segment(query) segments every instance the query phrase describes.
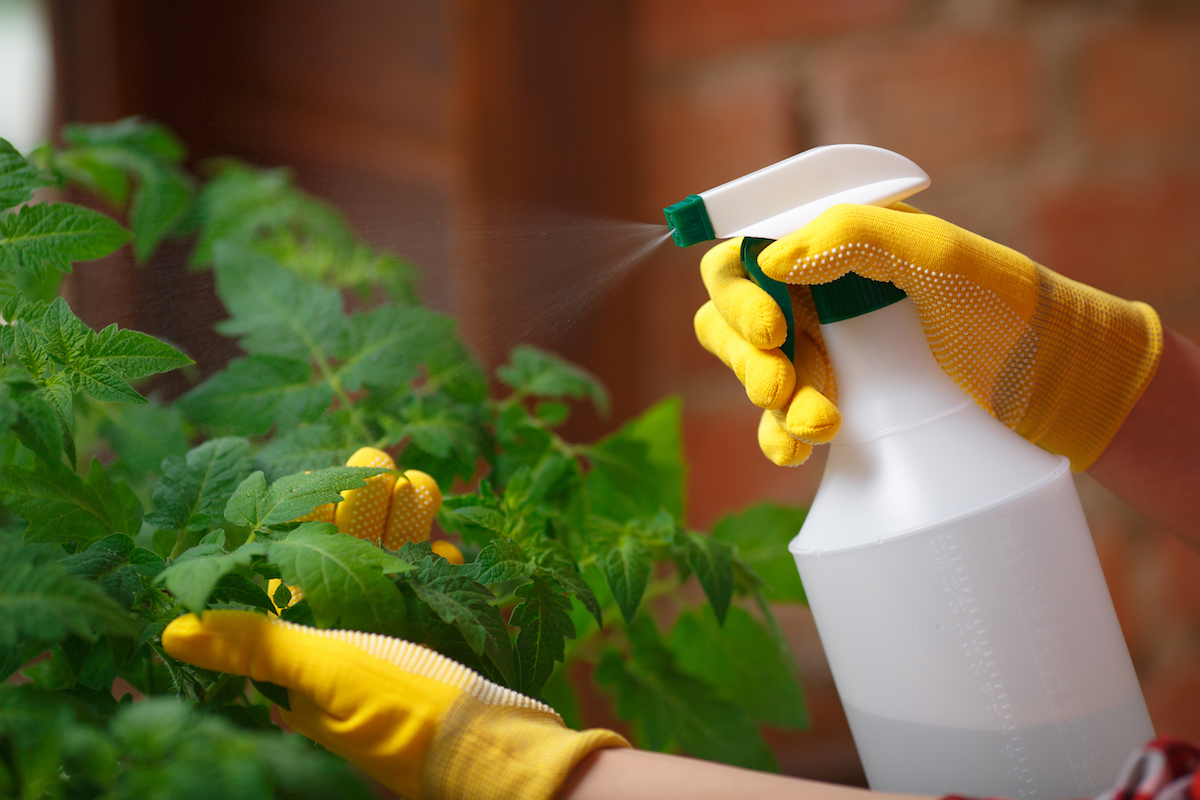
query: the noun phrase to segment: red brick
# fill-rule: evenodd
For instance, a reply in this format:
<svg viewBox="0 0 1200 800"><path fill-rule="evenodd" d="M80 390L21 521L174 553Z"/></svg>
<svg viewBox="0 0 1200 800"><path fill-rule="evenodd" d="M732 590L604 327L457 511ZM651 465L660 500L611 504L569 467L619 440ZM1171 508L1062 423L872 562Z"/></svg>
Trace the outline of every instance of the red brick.
<svg viewBox="0 0 1200 800"><path fill-rule="evenodd" d="M703 81L651 90L644 105L642 168L642 193L651 208L659 208L732 179L797 152L793 100L789 91L766 72L728 74Z"/></svg>
<svg viewBox="0 0 1200 800"><path fill-rule="evenodd" d="M1027 254L1057 272L1122 297L1165 302L1180 292L1200 290L1200 270L1195 269L1200 246L1200 174L1114 182L1090 182L1064 187L1038 201L1031 216L1033 243Z"/></svg>
<svg viewBox="0 0 1200 800"><path fill-rule="evenodd" d="M857 41L838 48L816 62L813 76L815 129L820 143L859 142L887 147L908 156L935 175L957 166L1017 154L1033 141L1042 119L1042 102L1039 90L1039 60L1029 37L940 31L935 33L878 39L870 45Z"/></svg>
<svg viewBox="0 0 1200 800"><path fill-rule="evenodd" d="M1101 147L1140 146L1186 143L1200 138L1200 25L1190 23L1127 28L1105 32L1088 43L1083 58L1083 83L1081 89L1082 118L1086 134L1093 143Z"/></svg>
<svg viewBox="0 0 1200 800"><path fill-rule="evenodd" d="M821 36L882 25L903 18L914 4L914 0L641 0L638 6L638 28L639 48L644 59L655 62L708 55L738 45L785 40L790 38Z"/></svg>

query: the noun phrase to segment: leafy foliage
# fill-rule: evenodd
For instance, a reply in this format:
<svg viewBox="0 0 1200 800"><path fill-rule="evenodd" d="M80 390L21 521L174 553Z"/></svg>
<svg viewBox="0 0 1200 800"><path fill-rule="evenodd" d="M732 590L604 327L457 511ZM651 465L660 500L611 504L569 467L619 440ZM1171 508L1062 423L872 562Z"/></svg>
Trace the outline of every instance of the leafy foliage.
<svg viewBox="0 0 1200 800"><path fill-rule="evenodd" d="M64 273L71 272L71 262L94 259L108 254L129 239L129 234L108 217L96 211L65 203L42 203L10 211L0 218L0 271L15 275L26 271L41 279L48 268Z"/></svg>
<svg viewBox="0 0 1200 800"><path fill-rule="evenodd" d="M164 126L132 117L111 124L93 125L72 124L64 127L62 137L69 147L53 157L52 167L66 177L87 186L118 208L129 203L129 219L133 234L135 255L140 262L149 257L163 238L179 223L189 207L194 189L194 179L179 166L185 154L183 144Z"/></svg>
<svg viewBox="0 0 1200 800"><path fill-rule="evenodd" d="M287 173L226 161L210 163L203 182L183 170L184 146L161 125L133 118L108 125L68 125L61 147L46 146L27 159L0 139L0 201L7 210L30 201L39 188L67 181L97 193L128 223L131 233L105 214L68 204L27 205L0 214L0 342L0 679L20 674L0 689L0 792L33 796L185 796L196 787L234 797L363 795L342 764L295 737L276 736L267 709L277 690L175 661L161 649L160 630L178 614L218 607L249 609L320 627L340 627L407 638L455 658L498 683L547 699L580 724L568 667L585 659L643 745L764 769L775 768L758 726L801 727L807 723L796 670L769 603L804 599L784 546L803 518L798 511L765 505L720 521L711 535L687 529L680 402L669 397L594 444L569 443L557 432L578 402L608 411L608 394L595 377L549 352L521 345L495 375L508 394L490 399L488 378L456 334L456 321L419 305L408 265L359 242L336 211L295 187ZM191 363L173 347L137 331L89 328L54 290L76 261L103 256L128 240L146 270L164 239L190 235L192 266L211 269L228 317L216 325L245 352L172 403L142 396L141 380ZM447 492L437 527L462 541L468 563L451 565L423 541L390 551L306 518L382 470L342 467L350 453L366 444L388 450L401 468L426 470ZM648 610L675 609L673 629L663 631ZM146 701L113 700L113 686L128 686ZM269 597L267 580L283 581Z"/></svg>

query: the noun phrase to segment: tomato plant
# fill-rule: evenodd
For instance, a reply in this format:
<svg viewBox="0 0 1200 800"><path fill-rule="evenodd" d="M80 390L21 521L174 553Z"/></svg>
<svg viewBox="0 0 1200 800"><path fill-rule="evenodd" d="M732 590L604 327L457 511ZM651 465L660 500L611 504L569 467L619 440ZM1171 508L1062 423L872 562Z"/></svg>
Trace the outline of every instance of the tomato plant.
<svg viewBox="0 0 1200 800"><path fill-rule="evenodd" d="M296 187L287 173L224 160L207 164L203 181L183 169L183 145L161 125L130 118L110 125L67 125L60 140L25 157L0 139L0 349L0 788L17 796L342 796L366 793L343 763L296 736L280 736L269 715L271 688L195 668L166 656L158 642L163 625L181 613L220 607L249 608L311 625L360 629L420 641L501 683L554 704L570 724L581 724L570 666L586 661L641 745L764 769L776 767L759 726L802 727L807 722L796 670L769 603L804 601L786 546L804 515L798 510L763 505L723 520L708 534L686 528L679 400L667 398L597 443L569 443L558 432L576 403L607 407L607 392L592 375L551 353L522 345L496 373L502 396L489 396L487 377L456 333L456 320L421 306L411 265L360 242L334 209ZM112 326L96 332L78 319L57 291L63 273L125 245L144 263L167 237L189 241L192 267L211 270L228 317L216 324L244 353L170 403L138 391L145 378L189 365L191 358L153 336ZM436 525L462 549L464 564L451 564L421 541L391 551L341 533L326 522L295 522L380 471L342 465L362 445L386 450L400 467L432 474L446 495ZM69 184L96 193L114 215L63 202L31 202L36 190ZM272 578L299 588L303 598L278 612L265 587Z"/></svg>

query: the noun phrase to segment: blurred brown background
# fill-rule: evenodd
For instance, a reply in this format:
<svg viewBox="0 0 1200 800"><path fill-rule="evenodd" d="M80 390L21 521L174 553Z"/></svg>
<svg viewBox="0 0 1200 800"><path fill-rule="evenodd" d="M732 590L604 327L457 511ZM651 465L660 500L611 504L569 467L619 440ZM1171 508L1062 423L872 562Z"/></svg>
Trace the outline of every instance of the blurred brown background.
<svg viewBox="0 0 1200 800"><path fill-rule="evenodd" d="M465 333L481 359L496 365L510 345L514 307L537 283L539 264L515 270L475 234L497 224L494 210L519 202L606 218L659 222L661 207L814 145L854 140L893 148L920 163L934 178L917 205L1022 251L1067 276L1155 305L1168 325L1200 341L1200 4L1192 0L243 0L49 0L56 60L56 121L111 121L134 112L167 123L187 141L195 161L226 154L294 169L302 186L338 204L366 238L414 260L424 270L428 302L463 317ZM701 249L664 248L570 324L533 318L518 332L589 367L614 390L614 416L578 422L578 433L595 436L668 393L685 397L692 523L705 527L721 514L765 498L803 505L813 496L824 454L797 470L776 469L758 454L754 433L758 416L731 375L693 341L690 317L705 297L696 272ZM1079 481L1117 609L1158 730L1200 740L1200 560L1083 476ZM131 265L115 260L81 270L71 289L74 304L94 325L115 321L182 341L210 368L230 350L204 334L218 310L207 296L206 276L187 273L168 250L134 281ZM808 678L815 725L809 733L774 737L786 771L837 780L862 780L810 619L791 609L787 623Z"/></svg>

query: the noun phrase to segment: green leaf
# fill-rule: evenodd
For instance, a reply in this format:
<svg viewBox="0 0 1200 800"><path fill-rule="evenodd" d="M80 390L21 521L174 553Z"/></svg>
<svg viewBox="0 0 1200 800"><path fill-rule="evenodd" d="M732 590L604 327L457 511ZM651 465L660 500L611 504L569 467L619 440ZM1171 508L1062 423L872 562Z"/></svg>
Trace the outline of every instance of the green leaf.
<svg viewBox="0 0 1200 800"><path fill-rule="evenodd" d="M111 406L101 424L100 431L118 458L131 474L139 476L160 471L163 460L171 456L184 457L189 447L181 413L175 405L163 405L152 400L149 404Z"/></svg>
<svg viewBox="0 0 1200 800"><path fill-rule="evenodd" d="M592 467L585 480L592 513L619 521L635 518L651 518L662 508L676 518L683 518L685 468L682 453L681 405L678 398L669 398L656 405L612 435L587 450Z"/></svg>
<svg viewBox="0 0 1200 800"><path fill-rule="evenodd" d="M14 274L29 272L40 278L49 268L69 274L72 262L99 258L112 252L129 239L129 233L104 214L79 206L63 203L42 203L23 207L13 213L0 217L0 271Z"/></svg>
<svg viewBox="0 0 1200 800"><path fill-rule="evenodd" d="M617 544L599 564L609 588L621 611L626 623L632 622L648 584L651 573L652 563L649 552L635 535L624 535Z"/></svg>
<svg viewBox="0 0 1200 800"><path fill-rule="evenodd" d="M366 486L365 479L387 471L381 468L359 467L330 467L316 472L286 476L275 481L268 489L262 472L256 471L246 478L233 493L226 507L225 516L229 521L257 530L263 527L288 523L308 514L320 505L339 502L342 498L341 491Z"/></svg>
<svg viewBox="0 0 1200 800"><path fill-rule="evenodd" d="M533 572L535 567L518 543L504 537L497 537L490 542L480 551L473 564L476 571L475 578L480 584L490 584L526 578Z"/></svg>
<svg viewBox="0 0 1200 800"><path fill-rule="evenodd" d="M514 594L523 600L513 610L509 624L520 628L515 645L516 658L519 677L518 690L530 696L538 697L554 668L554 661L565 662L565 638L575 638L576 631L570 616L571 604L562 586L549 571L539 570L533 574L531 581L518 587Z"/></svg>
<svg viewBox="0 0 1200 800"><path fill-rule="evenodd" d="M44 385L45 375L51 364L51 356L45 340L38 331L31 327L27 320L18 320L11 326L14 331L14 350L18 360L34 380ZM68 400L71 392L68 387ZM68 403L67 411L71 411Z"/></svg>
<svg viewBox="0 0 1200 800"><path fill-rule="evenodd" d="M107 518L111 521L113 531L136 535L140 530L143 517L143 509L140 502L124 481L113 481L104 469L97 458L93 458L84 484L94 490L101 503Z"/></svg>
<svg viewBox="0 0 1200 800"><path fill-rule="evenodd" d="M250 471L249 443L244 438L226 437L211 440L189 451L185 457L172 456L162 461L163 476L155 487L153 495L154 512L146 516L147 522L161 529L182 530L201 530L221 521L229 497Z"/></svg>
<svg viewBox="0 0 1200 800"><path fill-rule="evenodd" d="M11 423L12 429L23 445L33 452L40 460L48 464L54 464L60 462L63 445L62 430L54 410L32 384L24 383L9 386L17 417Z"/></svg>
<svg viewBox="0 0 1200 800"><path fill-rule="evenodd" d="M453 319L418 306L383 305L367 312L354 313L346 327L336 352L340 364L336 373L348 391L356 391L364 386L396 386L405 384L419 374L418 367L424 360L425 355L453 336L455 324Z"/></svg>
<svg viewBox="0 0 1200 800"><path fill-rule="evenodd" d="M132 331L121 331L114 325L97 335L75 316L63 298L59 297L48 305L36 325L27 317L17 327L15 342L18 358L50 395L52 382L62 382L69 390L63 399L51 398L57 407L61 401L60 414L69 420L69 396L72 391L82 391L99 400L114 402L145 403L145 399L130 386L127 380L192 362L172 348L151 337ZM48 373L52 362L65 367L61 372Z"/></svg>
<svg viewBox="0 0 1200 800"><path fill-rule="evenodd" d="M727 544L711 537L700 534L689 534L687 538L686 555L687 563L696 575L707 596L718 621L723 624L732 598L734 586L734 574L732 564L732 548Z"/></svg>
<svg viewBox="0 0 1200 800"><path fill-rule="evenodd" d="M788 545L798 532L807 514L804 510L765 503L722 518L713 527L711 533L713 539L736 546L738 559L760 576L771 589L773 601L807 602L794 559L788 550Z"/></svg>
<svg viewBox="0 0 1200 800"><path fill-rule="evenodd" d="M268 560L279 566L284 582L301 588L318 627L339 627L405 637L405 605L402 595L388 576L402 574L414 570L411 565L368 542L336 531L330 524L303 523L284 539L271 543Z"/></svg>
<svg viewBox="0 0 1200 800"><path fill-rule="evenodd" d="M263 508L267 498L268 489L264 474L260 471L254 471L239 484L230 497L224 509L224 518L235 524L257 529L260 521L265 515Z"/></svg>
<svg viewBox="0 0 1200 800"><path fill-rule="evenodd" d="M292 184L288 171L283 169L261 170L229 160L216 163L217 171L204 187L198 202L201 233L190 260L193 265L203 265L213 260L215 245L220 242L231 242L243 247L262 247L264 242L295 242L297 235L307 242L323 242L342 254L353 246L352 236L335 210L301 191Z"/></svg>
<svg viewBox="0 0 1200 800"><path fill-rule="evenodd" d="M778 771L778 767L770 750L763 741L753 720L741 707L722 698L711 686L680 669L672 654L660 641L653 622L641 617L629 630L634 657L627 663L614 651L604 652L596 673L596 682L616 695L618 716L633 722L639 745L652 749L666 750L675 742L691 756L764 771Z"/></svg>
<svg viewBox="0 0 1200 800"><path fill-rule="evenodd" d="M416 593L442 621L456 626L475 654L486 655L498 669L510 686L518 684L512 648L507 629L499 612L492 603L496 599L487 588L470 577L470 570L452 565L440 558L430 558L423 562L420 572L408 580Z"/></svg>
<svg viewBox="0 0 1200 800"><path fill-rule="evenodd" d="M464 407L458 404L432 403L426 397L407 404L400 411L400 419L386 426L389 440L396 443L410 437L412 445L440 459L456 456L465 459L473 459L480 454L478 421L463 413Z"/></svg>
<svg viewBox="0 0 1200 800"><path fill-rule="evenodd" d="M245 436L263 435L273 429L286 430L317 419L330 406L334 393L327 382L313 383L313 369L308 362L294 359L260 355L231 360L225 368L191 390L179 400L179 405L192 421Z"/></svg>
<svg viewBox="0 0 1200 800"><path fill-rule="evenodd" d="M137 331L119 328L113 323L87 340L86 354L116 371L125 380L134 380L151 375L169 371L192 364L193 360L169 345L151 336Z"/></svg>
<svg viewBox="0 0 1200 800"><path fill-rule="evenodd" d="M232 572L223 576L212 590L211 597L215 602L234 603L261 609L270 613L277 613L274 605L264 589L244 575Z"/></svg>
<svg viewBox="0 0 1200 800"><path fill-rule="evenodd" d="M88 148L109 147L154 158L169 163L179 163L186 152L183 143L164 125L135 116L131 116L112 123L89 124L73 123L64 126L61 133L64 141L75 148Z"/></svg>
<svg viewBox="0 0 1200 800"><path fill-rule="evenodd" d="M74 377L80 390L98 400L110 402L145 403L145 399L129 385L127 381L115 370L103 362L87 358L78 358L71 366L70 374Z"/></svg>
<svg viewBox="0 0 1200 800"><path fill-rule="evenodd" d="M267 546L261 542L252 542L243 545L232 553L226 553L222 546L214 543L198 545L186 551L157 576L156 582L164 586L180 603L193 612L201 611L208 605L218 585L238 568L249 568L257 560L267 555Z"/></svg>
<svg viewBox="0 0 1200 800"><path fill-rule="evenodd" d="M550 432L530 419L521 403L513 403L504 406L496 422L496 437L500 452L496 465L496 479L502 485L508 481L509 477L523 466L531 467L537 464L552 450L554 439Z"/></svg>
<svg viewBox="0 0 1200 800"><path fill-rule="evenodd" d="M570 408L567 404L559 402L538 402L535 408L535 416L544 424L550 427L556 427L566 421L569 416Z"/></svg>
<svg viewBox="0 0 1200 800"><path fill-rule="evenodd" d="M265 255L234 245L219 243L214 249L214 268L218 293L232 317L218 324L217 329L224 335L238 337L240 346L251 355L271 355L307 361L328 356L335 352L346 323L342 313L342 298L338 291L302 280Z"/></svg>
<svg viewBox="0 0 1200 800"><path fill-rule="evenodd" d="M468 506L454 509L453 513L459 515L484 528L497 533L502 533L506 530L507 521L505 516L501 512L482 506Z"/></svg>
<svg viewBox="0 0 1200 800"><path fill-rule="evenodd" d="M294 430L278 432L257 454L258 461L269 478L344 464L359 445L352 437L352 433L342 426L319 423L300 427Z"/></svg>
<svg viewBox="0 0 1200 800"><path fill-rule="evenodd" d="M559 582L565 588L573 594L596 621L598 628L603 629L602 609L599 601L590 585L573 562L562 559L552 559L548 565L553 575Z"/></svg>
<svg viewBox="0 0 1200 800"><path fill-rule="evenodd" d="M683 614L676 622L670 637L670 646L681 669L713 686L724 699L742 706L759 722L782 728L803 729L808 726L808 713L800 685L788 666L782 662L770 634L749 613L738 607L730 608L727 618L720 624L711 609L702 607Z"/></svg>
<svg viewBox="0 0 1200 800"><path fill-rule="evenodd" d="M556 355L529 345L520 345L512 351L510 364L499 368L496 373L506 385L520 392L539 397L558 398L565 397L590 399L600 413L607 414L609 406L607 392L596 377Z"/></svg>
<svg viewBox="0 0 1200 800"><path fill-rule="evenodd" d="M89 330L73 313L63 298L58 296L47 308L42 318L39 331L47 351L54 360L61 364L67 365L76 361L82 354L87 343Z"/></svg>
<svg viewBox="0 0 1200 800"><path fill-rule="evenodd" d="M138 261L143 261L151 255L164 236L171 232L183 216L190 203L193 187L193 180L184 171L144 159L140 159L131 165L140 178L130 211L130 221L134 236L134 252Z"/></svg>
<svg viewBox="0 0 1200 800"><path fill-rule="evenodd" d="M488 381L483 369L457 337L451 337L444 340L435 349L425 354L425 369L428 382L439 387L450 397L460 402L474 404L484 403L488 396Z"/></svg>
<svg viewBox="0 0 1200 800"><path fill-rule="evenodd" d="M50 376L41 383L43 396L55 411L66 435L70 434L73 424L73 389L69 377L64 372ZM21 325L17 329L22 332L27 326Z"/></svg>
<svg viewBox="0 0 1200 800"><path fill-rule="evenodd" d="M36 548L18 546L5 548L0 559L0 648L9 648L25 641L36 641L45 644L61 641L73 634L91 642L104 633L135 637L139 632L127 614L95 584L74 577L59 563L45 561Z"/></svg>
<svg viewBox="0 0 1200 800"><path fill-rule="evenodd" d="M54 178L27 161L6 139L0 139L0 211L19 205L34 197L34 191L45 186L54 186Z"/></svg>
<svg viewBox="0 0 1200 800"><path fill-rule="evenodd" d="M135 256L140 261L149 256L163 237L176 225L189 205L194 181L178 165L184 154L183 144L164 126L134 118L128 118L108 125L67 125L62 136L73 148L55 158L55 166L68 177L81 182L106 196L114 205L123 205L130 189L126 174L136 179L129 215L135 238Z"/></svg>
<svg viewBox="0 0 1200 800"><path fill-rule="evenodd" d="M366 800L372 796L362 780L346 763L300 737L281 736L276 732L237 729L223 714L219 715L194 710L174 697L155 697L121 707L114 715L102 739L114 744L121 756L110 755L107 763L121 763L120 777L106 796L126 798L215 797L243 800L276 796L309 800L332 797ZM241 715L242 719L252 718L249 712Z"/></svg>
<svg viewBox="0 0 1200 800"><path fill-rule="evenodd" d="M6 140L0 138L0 212L25 202L32 198L35 189L54 185L54 178L29 162Z"/></svg>
<svg viewBox="0 0 1200 800"><path fill-rule="evenodd" d="M73 542L83 547L114 532L138 533L141 516L141 506L123 482L112 482L97 461L93 460L87 479L82 479L62 465L39 465L34 471L11 465L0 467L0 491L5 494L5 505L29 522L25 530L25 542Z"/></svg>
<svg viewBox="0 0 1200 800"><path fill-rule="evenodd" d="M144 593L141 577L153 578L166 567L162 559L150 551L135 546L132 538L125 534L117 533L95 542L85 550L68 557L61 562L65 570L74 576L94 581L112 598L124 608L129 609L135 600Z"/></svg>
<svg viewBox="0 0 1200 800"><path fill-rule="evenodd" d="M292 603L292 593L289 587L284 582L280 581L271 597L273 604L279 608L287 608Z"/></svg>
<svg viewBox="0 0 1200 800"><path fill-rule="evenodd" d="M52 165L55 171L68 180L81 186L105 199L116 208L123 208L129 199L131 186L129 177L123 169L111 165L97 158L94 153L88 150L68 150L53 154Z"/></svg>
<svg viewBox="0 0 1200 800"><path fill-rule="evenodd" d="M385 431L385 442L389 447L408 441L398 459L404 468L424 470L442 485L450 485L456 477L468 482L474 477L480 458L488 458L492 449L489 431L490 420L482 404L458 402L438 390L425 393L429 385L425 383L419 396L406 389L401 392L409 397L398 410L386 409L381 415ZM361 407L371 409L369 395Z"/></svg>

